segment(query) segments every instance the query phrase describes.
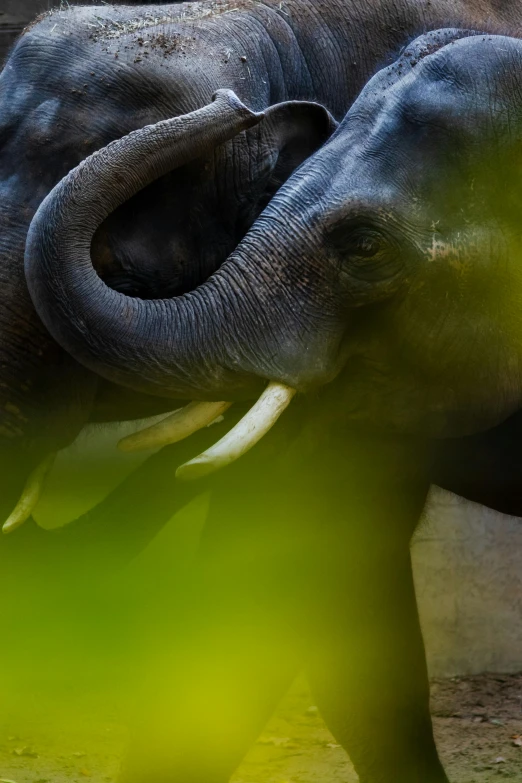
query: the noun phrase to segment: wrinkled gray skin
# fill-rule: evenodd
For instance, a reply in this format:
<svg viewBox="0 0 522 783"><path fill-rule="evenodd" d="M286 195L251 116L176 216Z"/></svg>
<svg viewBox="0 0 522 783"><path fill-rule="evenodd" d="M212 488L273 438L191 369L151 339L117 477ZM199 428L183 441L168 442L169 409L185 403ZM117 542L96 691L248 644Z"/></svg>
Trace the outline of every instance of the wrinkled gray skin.
<svg viewBox="0 0 522 783"><path fill-rule="evenodd" d="M5 322L0 346L2 435L9 461L37 463L45 453L69 443L87 420L129 417L158 410L158 402L129 395L126 405L114 388L99 382L98 375L86 375L60 351L41 326L28 299L21 263L30 217L55 183L88 154L132 130L206 105L217 88L229 87L254 111L291 100L317 102L340 121L363 84L379 65L388 62L418 31L453 25L478 29L515 26L520 22L514 10L483 3L398 3L347 4L330 1L324 4L242 5L237 11L186 5L153 9L83 8L54 12L27 31L13 51L0 78L0 174L2 185L0 226ZM230 254L278 187L325 138L325 122L316 106L294 112L290 106L246 134L164 177L124 205L101 226L93 241L93 262L112 288L149 298L189 291L208 278ZM139 29L131 21L152 14L162 19L184 14L188 18ZM154 393L164 393L163 384L155 384Z"/></svg>
<svg viewBox="0 0 522 783"><path fill-rule="evenodd" d="M343 120L359 86L419 31L453 24L480 30L519 22L484 4L313 5L268 3L177 23L139 33L108 25L100 34L88 25L93 13L124 23L128 10L60 12L36 25L18 44L0 79L3 183L9 195L3 206L6 290L5 313L17 313L17 329L5 328L5 355L17 358L3 370L28 381L5 383L7 453L38 456L69 441L88 418L114 418L160 408L142 394L170 398L252 398L269 378L292 384L303 394L275 432L249 456L214 481L213 510L193 591L201 605L192 632L209 653L198 675L228 698L231 724L218 728L190 712L192 681L181 664L192 648L190 639L180 644L163 694L165 712L146 712L123 781L226 781L304 660L320 707L333 733L349 752L364 783L443 783L446 779L434 747L428 708L425 662L415 606L408 546L432 479L450 487L468 486L467 495L519 513L519 484L485 487L479 479L500 451L516 476L514 450L500 423L519 410L517 226L516 169L509 154L517 142L518 42L482 36L448 44L464 34L451 30L431 35L409 46L400 59L375 77ZM139 170L118 164L104 190L85 166L77 211L66 183L55 191L33 222L26 250L27 279L43 328L22 285L20 258L32 214L55 183L90 152L138 127L206 105L219 87L231 88L255 112L273 106L257 126L158 180L113 213L85 246L91 212L149 181ZM460 471L447 471L431 440L484 432L485 440L462 439L463 449L485 455L471 484ZM245 570L238 534L246 524L264 555ZM227 644L241 662L216 671L223 622L231 630ZM297 577L286 601L280 602L280 560L290 557ZM251 652L275 627L288 629L262 663ZM216 564L234 543L237 561L229 564L230 582L216 579ZM202 283L193 294L156 303L148 298L185 293ZM75 64L65 73L55 67L66 56ZM112 287L104 287L91 268L93 264ZM323 146L334 125L331 115L342 124ZM308 161L270 198L306 157ZM244 616L252 629L245 640Z"/></svg>

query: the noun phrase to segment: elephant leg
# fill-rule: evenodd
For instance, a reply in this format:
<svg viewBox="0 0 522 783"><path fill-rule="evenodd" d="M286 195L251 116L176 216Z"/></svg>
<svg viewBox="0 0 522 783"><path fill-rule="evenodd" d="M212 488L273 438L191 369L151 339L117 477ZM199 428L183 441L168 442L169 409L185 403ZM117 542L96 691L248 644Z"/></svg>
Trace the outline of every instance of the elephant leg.
<svg viewBox="0 0 522 783"><path fill-rule="evenodd" d="M226 783L261 731L303 663L297 656L294 635L266 592L259 571L249 568L249 547L234 541L234 524L228 532L222 529L216 543L204 542L188 584L177 598L178 608L165 610L164 603L148 634L149 642L144 662L147 672L128 755L120 781L129 783Z"/></svg>
<svg viewBox="0 0 522 783"><path fill-rule="evenodd" d="M350 756L362 783L447 783L447 778L439 760L434 741L429 706L429 688L423 643L417 612L409 551L406 543L400 560L395 552L387 566L379 558L372 564L365 559L363 568L358 568L358 584L351 582L349 594L332 602L329 612L328 629L322 629L320 644L314 646L308 665L309 680L318 706L331 731Z"/></svg>
<svg viewBox="0 0 522 783"><path fill-rule="evenodd" d="M256 623L243 623L230 615L222 624L201 613L190 629L186 629L153 661L144 689L147 695L139 701L140 718L134 722L130 745L120 781L126 783L226 783L260 733L298 671L298 663L291 648L284 640L274 639L273 630Z"/></svg>

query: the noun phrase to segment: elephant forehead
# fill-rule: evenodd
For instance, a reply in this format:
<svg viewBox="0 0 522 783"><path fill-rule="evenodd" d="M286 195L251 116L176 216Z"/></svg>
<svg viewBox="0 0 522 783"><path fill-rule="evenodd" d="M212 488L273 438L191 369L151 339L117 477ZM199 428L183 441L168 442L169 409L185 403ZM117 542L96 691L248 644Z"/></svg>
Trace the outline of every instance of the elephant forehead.
<svg viewBox="0 0 522 783"><path fill-rule="evenodd" d="M522 62L522 43L517 39L500 36L475 36L451 43L423 59L416 68L390 91L391 99L405 120L414 125L435 127L444 130L474 135L493 125L496 130L506 121L508 111L511 120L520 116L520 78Z"/></svg>

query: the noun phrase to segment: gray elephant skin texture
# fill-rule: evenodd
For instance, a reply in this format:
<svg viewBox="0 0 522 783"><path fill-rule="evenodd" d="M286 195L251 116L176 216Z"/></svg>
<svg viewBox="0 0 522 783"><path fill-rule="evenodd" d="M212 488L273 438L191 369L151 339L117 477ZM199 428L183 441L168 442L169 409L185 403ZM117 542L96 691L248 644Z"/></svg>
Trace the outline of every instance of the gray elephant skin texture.
<svg viewBox="0 0 522 783"><path fill-rule="evenodd" d="M13 48L0 75L0 454L3 514L9 514L29 474L48 454L69 445L87 423L131 419L174 409L187 399L236 401L225 422L159 454L93 512L58 533L43 533L33 522L1 541L1 558L16 584L30 551L45 563L44 577L61 573L64 561L87 573L90 561L121 562L141 550L173 512L204 487L212 490L211 509L187 602L192 616L172 655L168 681L153 678L121 781L225 783L301 665L306 667L320 710L365 783L444 783L447 779L436 753L429 714L427 677L408 547L431 482L508 513L522 515L518 476L521 379L519 180L521 125L522 46L516 37L522 13L514 4L470 2L277 2L267 1L127 8L105 6L53 11L31 25ZM221 474L191 485L173 481L174 467L212 444L249 407L269 380L298 390L296 400L258 447ZM224 726L189 708L202 680L228 703ZM152 512L140 493L142 487L162 498Z"/></svg>

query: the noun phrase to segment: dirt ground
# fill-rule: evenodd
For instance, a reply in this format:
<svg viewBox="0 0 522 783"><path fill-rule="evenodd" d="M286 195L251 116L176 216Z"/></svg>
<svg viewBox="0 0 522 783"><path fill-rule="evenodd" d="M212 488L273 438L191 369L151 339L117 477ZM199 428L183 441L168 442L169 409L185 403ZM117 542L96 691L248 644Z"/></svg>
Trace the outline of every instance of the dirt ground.
<svg viewBox="0 0 522 783"><path fill-rule="evenodd" d="M452 783L483 783L505 778L522 783L522 675L487 674L473 677L434 681L432 688L432 707L438 746ZM126 731L113 715L93 716L88 707L81 727L71 727L64 716L53 726L36 716L39 709L34 709L32 723L24 716L22 732L20 720L8 715L0 729L0 779L20 783L109 783L115 779L126 740ZM304 683L297 682L235 776L232 783L351 783L358 780L342 748L338 746L325 727ZM379 743L379 735L372 740Z"/></svg>

